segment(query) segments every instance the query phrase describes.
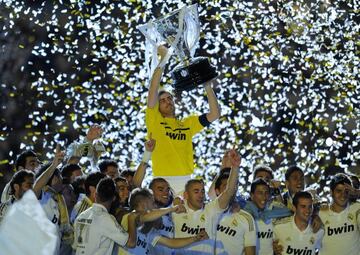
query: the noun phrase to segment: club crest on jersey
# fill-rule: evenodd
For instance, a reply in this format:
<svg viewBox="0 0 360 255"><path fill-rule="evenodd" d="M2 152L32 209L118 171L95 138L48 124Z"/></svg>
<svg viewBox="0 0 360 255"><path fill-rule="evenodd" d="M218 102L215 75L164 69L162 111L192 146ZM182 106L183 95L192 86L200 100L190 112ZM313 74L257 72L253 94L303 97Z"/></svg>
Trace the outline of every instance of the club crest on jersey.
<svg viewBox="0 0 360 255"><path fill-rule="evenodd" d="M291 237L287 237L286 240L287 241L291 242L289 241L291 241Z"/></svg>
<svg viewBox="0 0 360 255"><path fill-rule="evenodd" d="M203 213L200 218L201 223L202 222L205 222L205 215Z"/></svg>
<svg viewBox="0 0 360 255"><path fill-rule="evenodd" d="M310 242L310 244L314 245L315 241L315 238L313 237L311 237Z"/></svg>
<svg viewBox="0 0 360 255"><path fill-rule="evenodd" d="M351 221L355 220L354 219L354 217L351 213L349 214L348 215L348 219Z"/></svg>
<svg viewBox="0 0 360 255"><path fill-rule="evenodd" d="M327 225L331 224L330 223L327 219L324 224Z"/></svg>
<svg viewBox="0 0 360 255"><path fill-rule="evenodd" d="M188 216L186 215L185 214L182 218L186 220L188 219Z"/></svg>
<svg viewBox="0 0 360 255"><path fill-rule="evenodd" d="M238 223L236 219L235 218L232 222L232 225L236 227L237 225L238 227Z"/></svg>

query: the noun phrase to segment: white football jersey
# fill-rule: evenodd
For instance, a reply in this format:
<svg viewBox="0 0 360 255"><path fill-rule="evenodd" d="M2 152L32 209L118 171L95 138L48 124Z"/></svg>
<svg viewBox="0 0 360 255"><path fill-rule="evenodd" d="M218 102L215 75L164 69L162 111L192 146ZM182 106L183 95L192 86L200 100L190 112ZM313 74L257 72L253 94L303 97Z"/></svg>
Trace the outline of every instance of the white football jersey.
<svg viewBox="0 0 360 255"><path fill-rule="evenodd" d="M273 254L273 234L274 236L273 229L273 224L271 220L269 220L266 222L260 219L259 219L255 221L256 230L257 234L257 243L256 247L257 253L259 255L266 255Z"/></svg>
<svg viewBox="0 0 360 255"><path fill-rule="evenodd" d="M144 234L141 230L141 228L137 228L137 237L136 246L133 248L121 247L117 247L118 249L117 255L140 255L157 254L155 253L151 253L150 251L150 247L158 246L157 245L157 243L161 236L160 235L158 231L152 228L148 233ZM123 216L121 224L126 231L128 228L128 215L130 214L127 214Z"/></svg>
<svg viewBox="0 0 360 255"><path fill-rule="evenodd" d="M321 248L321 244L324 233L323 229L320 229L317 233L313 233L310 223L304 231L300 231L296 224L295 225L294 216L290 216L276 221L274 223L274 239L279 241L283 248L283 252L280 254L291 254L312 255L316 255L316 250Z"/></svg>
<svg viewBox="0 0 360 255"><path fill-rule="evenodd" d="M114 217L108 213L107 209L100 204L94 203L93 206L84 211L76 218L74 226L74 244L73 246L76 250L76 255L85 255L89 254L96 255L111 255L114 247L114 243L124 246L126 245L128 238L128 233L119 225Z"/></svg>
<svg viewBox="0 0 360 255"><path fill-rule="evenodd" d="M171 214L167 214L167 215L162 216L162 224L158 230L159 234L161 234L161 235L169 238L173 238L174 236L174 226L172 221ZM151 245L149 248L150 252L149 254L164 255L170 255L174 253L174 250L165 246L161 245L162 244L158 244L154 246Z"/></svg>
<svg viewBox="0 0 360 255"><path fill-rule="evenodd" d="M216 248L216 254L223 254L221 255L233 254L244 255L244 247L256 246L256 230L254 220L252 216L248 213L242 210L238 212L234 213L226 212L221 215L219 223L217 227Z"/></svg>
<svg viewBox="0 0 360 255"><path fill-rule="evenodd" d="M319 254L326 255L335 255L341 254L352 255L356 255L360 254L360 234L359 230L360 224L360 202L355 202L339 213L334 212L329 208L326 210L320 210L319 215L324 225L325 230L325 234L323 239L321 253Z"/></svg>
<svg viewBox="0 0 360 255"><path fill-rule="evenodd" d="M199 210L194 211L187 206L187 201L185 201L185 205L187 212L179 214L172 213L173 220L175 233L175 238L191 237L197 235L203 228L208 233L209 239L194 243L182 249L176 249L174 254L185 254L189 255L194 254L214 254L215 250L215 246L217 227L218 222L221 215L224 210L220 208L218 203L218 199L215 199L204 206L204 208Z"/></svg>

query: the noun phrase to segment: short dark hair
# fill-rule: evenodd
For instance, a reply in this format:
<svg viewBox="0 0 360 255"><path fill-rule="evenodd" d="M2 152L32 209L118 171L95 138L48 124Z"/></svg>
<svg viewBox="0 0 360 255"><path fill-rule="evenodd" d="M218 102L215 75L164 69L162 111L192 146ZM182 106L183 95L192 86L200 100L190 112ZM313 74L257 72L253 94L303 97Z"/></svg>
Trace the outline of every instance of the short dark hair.
<svg viewBox="0 0 360 255"><path fill-rule="evenodd" d="M15 194L15 190L14 185L16 184L20 185L24 182L27 177L31 177L34 178L34 173L28 170L21 170L17 172L12 176L10 183L10 194L13 195Z"/></svg>
<svg viewBox="0 0 360 255"><path fill-rule="evenodd" d="M26 158L29 157L37 157L36 153L34 151L30 150L26 150L19 154L15 162L15 166L16 170L18 170L20 166L24 168L25 168L26 162Z"/></svg>
<svg viewBox="0 0 360 255"><path fill-rule="evenodd" d="M133 177L135 173L135 171L131 170L125 170L121 171L120 175L121 177L125 177L132 176Z"/></svg>
<svg viewBox="0 0 360 255"><path fill-rule="evenodd" d="M106 177L106 175L100 172L93 172L95 173L91 173L86 177L85 182L85 191L87 196L91 195L90 194L90 186L96 187L100 181L102 179Z"/></svg>
<svg viewBox="0 0 360 255"><path fill-rule="evenodd" d="M126 182L128 185L128 182L126 178L122 177L116 177L114 180L115 184L118 182Z"/></svg>
<svg viewBox="0 0 360 255"><path fill-rule="evenodd" d="M348 174L349 178L351 179L352 185L355 189L359 189L359 185L360 181L358 177L358 176L352 174Z"/></svg>
<svg viewBox="0 0 360 255"><path fill-rule="evenodd" d="M230 173L224 172L226 173L221 173L217 179L215 183L215 189L219 189L221 185L222 181L223 180L228 179L230 175L228 174Z"/></svg>
<svg viewBox="0 0 360 255"><path fill-rule="evenodd" d="M169 184L170 187L170 185L167 180L161 177L155 177L157 178L153 178L149 184L149 189L153 189L153 187L156 183L161 182L165 182Z"/></svg>
<svg viewBox="0 0 360 255"><path fill-rule="evenodd" d="M293 165L294 166L290 166L287 170L285 174L285 180L287 181L289 180L291 175L295 172L301 172L304 176L304 171L300 167Z"/></svg>
<svg viewBox="0 0 360 255"><path fill-rule="evenodd" d="M111 178L107 177L106 177L102 179L101 179L98 184L96 188L97 200L98 198L99 202L109 202L113 200L117 193L116 192L116 187L114 182Z"/></svg>
<svg viewBox="0 0 360 255"><path fill-rule="evenodd" d="M130 193L129 200L129 205L131 210L134 210L140 202L147 198L149 199L153 199L153 194L151 190L146 188L136 188Z"/></svg>
<svg viewBox="0 0 360 255"><path fill-rule="evenodd" d="M335 191L334 190L338 184L347 184L352 185L351 180L345 174L339 173L332 177L332 178L330 182L330 190L333 191Z"/></svg>
<svg viewBox="0 0 360 255"><path fill-rule="evenodd" d="M307 191L300 191L296 193L293 198L293 204L296 208L297 206L300 198L309 199L313 200L313 197L311 193Z"/></svg>
<svg viewBox="0 0 360 255"><path fill-rule="evenodd" d="M81 167L77 164L66 164L66 165L62 167L61 172L62 177L64 178L64 183L70 183L70 179L72 175L73 172L77 170L81 170Z"/></svg>
<svg viewBox="0 0 360 255"><path fill-rule="evenodd" d="M114 160L106 159L108 160L104 160L100 162L98 166L100 171L100 172L105 173L107 169L108 166L112 166L118 168L118 165L116 161Z"/></svg>
<svg viewBox="0 0 360 255"><path fill-rule="evenodd" d="M270 192L270 187L268 183L268 181L267 183L264 179L260 178L258 178L254 180L251 184L250 189L250 193L253 194L258 186L263 185L268 187Z"/></svg>
<svg viewBox="0 0 360 255"><path fill-rule="evenodd" d="M41 165L39 169L38 170L35 175L36 179L40 177L51 165L51 163L47 163L42 165ZM50 185L54 176L59 176L59 177L61 176L60 171L58 168L56 168L51 176L48 181L46 185Z"/></svg>
<svg viewBox="0 0 360 255"><path fill-rule="evenodd" d="M83 176L77 176L72 184L71 184L74 190L75 194L79 195L81 193L85 194L86 193L85 188L85 186L86 176L82 175Z"/></svg>
<svg viewBox="0 0 360 255"><path fill-rule="evenodd" d="M204 181L201 179L191 179L187 181L185 185L185 191L189 191L190 188L193 184L198 183L203 184L204 186Z"/></svg>
<svg viewBox="0 0 360 255"><path fill-rule="evenodd" d="M261 164L260 165L256 165L254 168L253 177L255 179L257 174L260 172L266 172L270 174L272 179L274 178L272 169L269 166Z"/></svg>

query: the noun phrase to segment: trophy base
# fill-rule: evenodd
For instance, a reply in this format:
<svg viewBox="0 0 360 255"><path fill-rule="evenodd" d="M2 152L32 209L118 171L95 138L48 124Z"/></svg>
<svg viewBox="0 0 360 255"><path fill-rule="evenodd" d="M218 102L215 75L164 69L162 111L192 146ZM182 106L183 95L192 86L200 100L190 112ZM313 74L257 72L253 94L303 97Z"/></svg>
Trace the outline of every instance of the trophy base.
<svg viewBox="0 0 360 255"><path fill-rule="evenodd" d="M188 66L180 65L176 66L172 73L173 83L174 88L176 93L184 91L189 91L193 89L199 85L204 83L218 76L215 67L211 66L207 57L198 57L191 60Z"/></svg>

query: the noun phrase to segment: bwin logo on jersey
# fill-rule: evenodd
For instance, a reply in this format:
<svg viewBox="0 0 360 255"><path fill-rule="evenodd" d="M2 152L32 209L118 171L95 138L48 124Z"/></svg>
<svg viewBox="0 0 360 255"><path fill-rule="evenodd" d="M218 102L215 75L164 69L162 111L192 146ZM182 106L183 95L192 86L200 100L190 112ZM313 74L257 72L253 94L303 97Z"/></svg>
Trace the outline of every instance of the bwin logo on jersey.
<svg viewBox="0 0 360 255"><path fill-rule="evenodd" d="M228 227L220 225L221 224L218 224L217 229L217 231L222 232L230 236L235 236L237 232L238 231L231 229L228 225Z"/></svg>
<svg viewBox="0 0 360 255"><path fill-rule="evenodd" d="M273 238L273 231L270 229L269 228L267 232L257 232L258 238L264 239L268 239Z"/></svg>
<svg viewBox="0 0 360 255"><path fill-rule="evenodd" d="M170 139L175 140L186 140L186 134L180 133L178 133L166 132L166 137L167 135Z"/></svg>
<svg viewBox="0 0 360 255"><path fill-rule="evenodd" d="M181 228L181 231L189 234L198 234L201 230L205 230L205 228L200 228L200 227L198 224L196 228L189 227L185 224L187 223L184 223Z"/></svg>
<svg viewBox="0 0 360 255"><path fill-rule="evenodd" d="M147 244L146 240L141 240L138 236L137 245L139 247L146 248Z"/></svg>
<svg viewBox="0 0 360 255"><path fill-rule="evenodd" d="M345 225L339 227L333 228L328 227L327 230L328 237L329 236L336 235L349 232L355 231L355 229L354 225L350 224L352 225L347 225L347 223L343 224Z"/></svg>
<svg viewBox="0 0 360 255"><path fill-rule="evenodd" d="M313 254L311 249L309 250L306 246L305 249L301 249L291 248L291 247L289 244L286 251L286 254L303 255L311 255Z"/></svg>

